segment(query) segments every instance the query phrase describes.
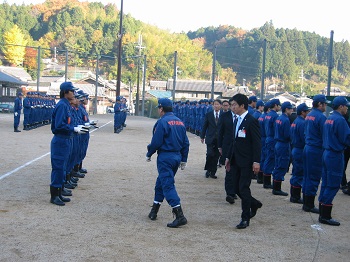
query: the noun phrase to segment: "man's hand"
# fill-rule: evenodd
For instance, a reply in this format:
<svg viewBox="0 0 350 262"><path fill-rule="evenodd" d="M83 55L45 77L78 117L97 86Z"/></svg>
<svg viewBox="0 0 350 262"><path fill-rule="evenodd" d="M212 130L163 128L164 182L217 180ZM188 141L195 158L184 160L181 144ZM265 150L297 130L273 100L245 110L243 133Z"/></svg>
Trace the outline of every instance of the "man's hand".
<svg viewBox="0 0 350 262"><path fill-rule="evenodd" d="M187 162L181 162L180 165L180 169L183 170L186 168L187 164Z"/></svg>
<svg viewBox="0 0 350 262"><path fill-rule="evenodd" d="M256 162L254 162L253 165L252 169L253 169L254 174L257 174L260 170L260 164Z"/></svg>
<svg viewBox="0 0 350 262"><path fill-rule="evenodd" d="M228 158L226 158L225 163L225 168L228 173L230 170L230 162Z"/></svg>
<svg viewBox="0 0 350 262"><path fill-rule="evenodd" d="M146 162L151 162L151 157L148 157L146 154Z"/></svg>
<svg viewBox="0 0 350 262"><path fill-rule="evenodd" d="M220 154L221 156L222 154L222 148L218 148L218 150Z"/></svg>
<svg viewBox="0 0 350 262"><path fill-rule="evenodd" d="M201 139L201 143L203 144L204 143L204 139Z"/></svg>

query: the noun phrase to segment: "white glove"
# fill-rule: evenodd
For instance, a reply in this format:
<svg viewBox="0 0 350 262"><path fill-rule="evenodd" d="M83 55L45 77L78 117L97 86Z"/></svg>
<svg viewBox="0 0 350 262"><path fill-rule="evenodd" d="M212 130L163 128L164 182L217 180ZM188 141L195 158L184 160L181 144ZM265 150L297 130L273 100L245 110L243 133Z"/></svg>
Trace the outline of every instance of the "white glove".
<svg viewBox="0 0 350 262"><path fill-rule="evenodd" d="M17 116L18 116L18 112L15 112L14 115Z"/></svg>
<svg viewBox="0 0 350 262"><path fill-rule="evenodd" d="M79 134L85 134L89 132L89 129L86 127L82 125L78 125L77 127L74 127L74 131L78 133Z"/></svg>
<svg viewBox="0 0 350 262"><path fill-rule="evenodd" d="M93 128L92 127L89 122L85 122L87 123L84 123L84 127L88 128L89 129Z"/></svg>
<svg viewBox="0 0 350 262"><path fill-rule="evenodd" d="M181 162L180 165L180 169L183 170L186 168L187 164L187 162Z"/></svg>
<svg viewBox="0 0 350 262"><path fill-rule="evenodd" d="M148 157L146 154L146 162L151 162L151 157Z"/></svg>

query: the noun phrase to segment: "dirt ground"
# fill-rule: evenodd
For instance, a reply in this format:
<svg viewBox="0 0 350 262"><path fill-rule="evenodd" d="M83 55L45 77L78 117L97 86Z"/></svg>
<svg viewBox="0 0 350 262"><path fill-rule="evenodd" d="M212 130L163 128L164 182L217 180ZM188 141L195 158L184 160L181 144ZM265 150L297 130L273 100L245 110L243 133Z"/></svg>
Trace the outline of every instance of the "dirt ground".
<svg viewBox="0 0 350 262"><path fill-rule="evenodd" d="M73 190L72 201L63 207L50 204L49 186L50 182L50 143L52 136L49 125L34 130L13 133L13 115L0 114L0 139L1 143L0 156L0 261L219 261L349 261L350 248L349 239L350 225L349 196L339 192L334 200L333 217L341 222L341 227L332 227L318 223L318 215L301 211L301 205L290 203L288 197L275 196L253 180L251 188L253 195L264 203L246 230L239 230L234 227L240 222L241 207L239 199L232 206L225 201L224 180L224 168L218 169L218 179L205 178L203 169L205 158L205 145L200 143L200 139L192 134L188 134L191 145L187 169L176 174L176 185L188 224L178 229L167 228L166 224L173 220L171 209L165 202L162 206L155 222L147 218L153 198L153 189L157 175L155 155L150 163L145 162L146 145L150 142L152 129L155 120L141 117L128 117L127 126L121 134L113 134L113 115L98 115L90 118L99 120L99 128L92 133L88 153L83 165L89 171L84 179L80 179L78 187ZM289 173L282 189L289 191Z"/></svg>

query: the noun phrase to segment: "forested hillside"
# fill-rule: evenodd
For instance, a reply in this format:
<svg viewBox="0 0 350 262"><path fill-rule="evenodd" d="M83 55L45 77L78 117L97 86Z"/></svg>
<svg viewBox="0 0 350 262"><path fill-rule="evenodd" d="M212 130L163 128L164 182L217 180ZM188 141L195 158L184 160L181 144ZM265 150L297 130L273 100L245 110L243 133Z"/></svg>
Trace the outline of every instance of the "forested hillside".
<svg viewBox="0 0 350 262"><path fill-rule="evenodd" d="M262 56L262 48L265 38L267 42L266 65L266 85L273 83L291 91L298 91L302 82L308 95L324 88L327 82L327 64L330 39L308 32L304 32L293 29L275 29L271 21L259 28L248 30L227 26L201 28L196 31L185 34L174 34L142 22L124 14L123 25L122 82L135 81L137 74L137 63L143 64L143 55L147 56L147 81L154 79L163 80L173 77L174 63L174 51L178 52L179 79L211 79L213 57L214 51L216 55L216 80L221 80L229 84L238 84L244 81L249 85L259 89L261 80ZM97 2L92 3L73 0L48 0L41 5L11 5L4 3L0 5L0 63L7 65L23 65L35 77L37 66L35 62L39 45L42 49L41 58L53 58L64 59L63 50L69 50L69 66L84 67L95 71L97 54L100 56L99 72L110 79L116 79L116 58L118 45L119 23L119 11L114 4L105 5ZM334 53L332 79L332 84L345 89L349 84L350 62L350 47L348 41L334 43ZM24 58L9 59L15 51L10 49L21 48L21 46L31 46L25 49ZM142 54L142 60L137 58Z"/></svg>

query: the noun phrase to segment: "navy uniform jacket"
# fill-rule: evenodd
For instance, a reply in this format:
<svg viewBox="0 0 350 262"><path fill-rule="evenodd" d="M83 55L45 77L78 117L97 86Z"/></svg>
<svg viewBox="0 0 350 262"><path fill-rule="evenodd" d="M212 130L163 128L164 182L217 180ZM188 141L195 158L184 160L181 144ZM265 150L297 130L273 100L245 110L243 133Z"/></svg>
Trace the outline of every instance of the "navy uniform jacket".
<svg viewBox="0 0 350 262"><path fill-rule="evenodd" d="M151 157L157 150L158 153L165 152L181 152L181 162L187 162L187 160L189 149L189 141L186 134L186 129L182 121L178 118L171 112L167 112L155 123L153 130L153 136L151 142L148 147L147 157Z"/></svg>
<svg viewBox="0 0 350 262"><path fill-rule="evenodd" d="M294 120L294 121L291 126L290 130L291 134L291 142L293 147L295 148L299 148L303 149L305 145L305 136L304 132L305 126L305 120L303 117L299 116Z"/></svg>
<svg viewBox="0 0 350 262"><path fill-rule="evenodd" d="M253 115L254 118L259 119L259 117L260 117L262 113L258 110L255 110L252 115Z"/></svg>
<svg viewBox="0 0 350 262"><path fill-rule="evenodd" d="M71 106L69 102L66 98L62 98L57 104L54 110L52 115L51 130L53 134L58 135L70 136L73 134L74 130L74 126L72 122L72 117Z"/></svg>
<svg viewBox="0 0 350 262"><path fill-rule="evenodd" d="M288 117L284 112L281 116L279 116L275 122L275 135L274 137L275 141L286 143L289 143L290 141L290 127L291 127L289 118Z"/></svg>
<svg viewBox="0 0 350 262"><path fill-rule="evenodd" d="M324 149L338 152L342 152L346 147L350 145L350 130L348 125L345 119L338 111L334 111L332 115L330 115L326 121L323 127L323 147Z"/></svg>
<svg viewBox="0 0 350 262"><path fill-rule="evenodd" d="M20 113L22 109L22 102L20 98L18 96L15 100L14 107L14 112Z"/></svg>
<svg viewBox="0 0 350 262"><path fill-rule="evenodd" d="M313 108L311 112L306 116L305 121L305 141L306 145L322 148L322 142L323 126L326 120L326 116L323 114L321 110L314 108Z"/></svg>
<svg viewBox="0 0 350 262"><path fill-rule="evenodd" d="M271 139L269 140L273 140L275 135L275 122L278 117L278 115L276 111L275 110L271 110L265 117L264 125L266 137L269 138Z"/></svg>

